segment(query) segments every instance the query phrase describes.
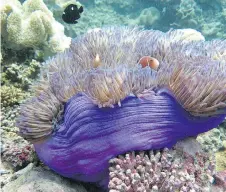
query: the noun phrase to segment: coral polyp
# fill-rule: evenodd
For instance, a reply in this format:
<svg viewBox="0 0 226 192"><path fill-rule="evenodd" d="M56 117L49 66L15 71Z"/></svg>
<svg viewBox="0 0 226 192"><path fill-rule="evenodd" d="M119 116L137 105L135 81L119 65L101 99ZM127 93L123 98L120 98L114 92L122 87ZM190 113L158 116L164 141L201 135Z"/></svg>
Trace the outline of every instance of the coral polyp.
<svg viewBox="0 0 226 192"><path fill-rule="evenodd" d="M212 41L196 40L189 39L186 33L181 30L176 30L165 33L159 31L134 29L123 27L113 27L91 31L73 40L70 48L63 53L57 55L46 62L40 82L35 88L36 96L22 105L20 115L17 122L21 135L33 143L36 151L40 159L53 170L66 177L89 182L97 182L107 187L108 175L109 160L128 151L160 149L166 147L170 148L179 140L205 132L219 125L224 119L226 115L226 42L219 40ZM159 63L157 70L147 66L142 67L138 62L144 55L154 57Z"/></svg>

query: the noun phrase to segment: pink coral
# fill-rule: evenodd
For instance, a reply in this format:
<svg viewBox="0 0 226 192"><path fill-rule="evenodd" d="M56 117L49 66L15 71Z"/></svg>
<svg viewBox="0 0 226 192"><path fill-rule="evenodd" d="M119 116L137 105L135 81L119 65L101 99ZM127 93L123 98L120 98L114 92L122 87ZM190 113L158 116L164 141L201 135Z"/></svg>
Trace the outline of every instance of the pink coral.
<svg viewBox="0 0 226 192"><path fill-rule="evenodd" d="M225 192L226 190L226 170L219 172L214 175L216 185L215 190L216 191L220 191L218 192L223 191Z"/></svg>
<svg viewBox="0 0 226 192"><path fill-rule="evenodd" d="M24 167L28 164L34 160L34 149L32 145L28 144L24 145L9 145L5 148L7 148L3 153L2 157L3 161L6 161L12 168L16 170L20 168Z"/></svg>
<svg viewBox="0 0 226 192"><path fill-rule="evenodd" d="M127 153L123 156L121 155L118 157L110 160L110 171L109 175L110 177L109 188L110 192L120 192L118 191L133 192L156 191L160 192L177 191L185 192L186 191L208 191L210 187L213 180L214 168L214 163L209 156L205 153L197 152L194 156L181 150L182 149L175 148L169 151L166 147L163 151L158 151L140 152L136 154L135 152Z"/></svg>

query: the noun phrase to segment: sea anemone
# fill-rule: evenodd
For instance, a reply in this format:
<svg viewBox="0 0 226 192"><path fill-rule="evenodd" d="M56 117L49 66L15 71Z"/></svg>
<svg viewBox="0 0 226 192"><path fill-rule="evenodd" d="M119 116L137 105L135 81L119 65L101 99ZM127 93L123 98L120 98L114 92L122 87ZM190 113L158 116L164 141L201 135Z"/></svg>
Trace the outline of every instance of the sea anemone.
<svg viewBox="0 0 226 192"><path fill-rule="evenodd" d="M170 148L179 140L205 132L215 127L223 121L226 115L226 41L219 40L211 41L188 41L181 30L175 30L165 33L158 31L133 29L125 27L112 27L91 31L73 40L69 49L48 60L45 64L46 68L42 71L42 77L39 83L35 86L36 96L22 105L17 124L23 137L32 142L40 159L53 170L66 177L87 182L97 182L107 187L109 160L128 151L160 149L166 147ZM144 66L138 62L143 56L148 56L158 61L158 68L153 68L149 65Z"/></svg>

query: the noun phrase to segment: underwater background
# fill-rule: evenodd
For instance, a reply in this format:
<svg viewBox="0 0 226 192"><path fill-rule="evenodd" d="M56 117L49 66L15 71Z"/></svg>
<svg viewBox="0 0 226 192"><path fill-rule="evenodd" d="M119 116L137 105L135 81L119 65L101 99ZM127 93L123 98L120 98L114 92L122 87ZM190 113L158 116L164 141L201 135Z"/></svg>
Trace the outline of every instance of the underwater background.
<svg viewBox="0 0 226 192"><path fill-rule="evenodd" d="M166 32L173 29L194 29L188 32L188 36L195 36L206 41L222 40L222 48L220 52L224 57L223 61L225 65L226 50L224 45L226 37L226 0L111 0L31 0L1 0L0 4L1 18L1 51L0 55L1 65L1 141L0 146L1 154L0 177L1 187L4 192L27 191L69 191L73 192L84 191L101 191L102 189L93 184L76 182L61 176L52 171L39 159L32 144L19 135L19 127L15 124L20 112L22 104L37 93L31 88L37 85L43 72L47 66L49 58L68 49L73 39L99 28L113 26L118 27L122 26L137 27L147 30L151 29ZM194 191L226 191L226 120L218 126L205 133L199 135L194 139L182 145L185 151L191 148L201 148L203 153L192 162L194 174L205 175L196 182L205 187L199 188ZM183 158L182 164L187 165L190 157L183 156L179 150L175 149L170 151L151 151L156 163L161 161L160 155L173 156L174 162ZM69 5L83 6L83 11L79 12L80 18L76 19L77 23L69 24L61 17ZM114 175L117 168L116 164L128 157L135 158L135 154L128 154L113 160L110 172ZM130 190L114 188L122 181L116 179L110 187L112 192ZM156 183L150 191L175 191L169 186L168 190L160 190ZM138 166L130 162L130 166L138 167L140 161L136 159ZM161 175L161 169L157 169L156 175ZM188 191L188 189L181 187L180 191ZM140 188L129 191L144 191ZM208 184L202 181L210 179ZM74 11L69 17L74 17ZM214 163L215 169L210 168ZM206 176L207 171L211 178ZM201 166L204 161L205 166ZM143 156L137 152L138 155Z"/></svg>

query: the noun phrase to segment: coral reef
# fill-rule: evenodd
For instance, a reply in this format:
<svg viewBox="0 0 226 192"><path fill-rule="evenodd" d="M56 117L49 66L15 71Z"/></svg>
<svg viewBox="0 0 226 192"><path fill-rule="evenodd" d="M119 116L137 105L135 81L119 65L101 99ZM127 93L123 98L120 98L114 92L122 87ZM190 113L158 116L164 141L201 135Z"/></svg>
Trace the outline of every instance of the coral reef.
<svg viewBox="0 0 226 192"><path fill-rule="evenodd" d="M22 4L17 0L3 0L0 11L1 11L1 24L2 32L1 34L6 42L4 45L12 49L19 50L26 48L30 48L39 49L45 50L47 55L50 53L54 53L62 51L66 48L68 48L70 43L70 38L64 35L64 27L59 23L55 20L52 14L45 5L42 0L27 0Z"/></svg>
<svg viewBox="0 0 226 192"><path fill-rule="evenodd" d="M9 105L6 106L1 106L1 138L0 142L1 160L0 173L1 171L0 183L1 187L12 180L13 177L11 176L14 172L23 168L28 164L31 162L37 161L37 157L35 154L33 145L32 145L21 137L17 135L18 131L18 127L15 126L15 120L19 114L20 106L18 105L7 106Z"/></svg>
<svg viewBox="0 0 226 192"><path fill-rule="evenodd" d="M214 22L204 23L202 26L202 31L203 35L211 37L212 36L217 35L219 37L224 36L220 34L222 31L224 27L221 22L217 22L213 21Z"/></svg>
<svg viewBox="0 0 226 192"><path fill-rule="evenodd" d="M217 126L225 114L225 107L224 88L226 52L225 41L215 40L207 43L204 39L225 38L226 12L226 0L212 0L155 0L151 1L119 0L79 0L21 0L4 0L0 3L1 29L1 50L0 54L1 70L1 140L0 145L3 164L0 167L0 181L1 187L10 181L3 191L25 191L30 188L32 191L59 190L78 191L80 188L73 184L73 189L67 181L41 167L31 170L34 166L31 162L37 161L33 146L17 134L18 130L23 137L33 142L40 159L53 170L64 176L78 180L96 182L106 188L108 175L108 160L120 154L135 150L150 150L155 148L170 147L179 139L218 127L196 137L206 152L215 153L216 159L216 171L222 171L214 175L215 180L211 190L222 192L226 190L225 171L226 123ZM66 25L61 18L63 9L70 3L83 4L84 12L77 25ZM124 30L100 29L103 25L125 25L141 25L148 29L156 29L167 31L171 28L180 28L189 27L199 30L202 34L192 29L171 31L166 34L154 31L137 31L133 29L120 33ZM211 177L207 176L206 182L202 182L204 178L196 178L193 173L204 173L204 169L199 170L200 161L193 161L197 167L187 174L192 182L202 181L193 187L198 189L202 184L202 190L209 187ZM159 61L159 67L154 70L145 68L147 65L136 67L142 57L151 57ZM42 66L41 62L50 55L64 50L70 45L70 40L67 36L76 37L87 31L86 35L75 39L69 50L49 60ZM154 158L171 153L170 162L176 159L181 162L176 155L182 151L172 149L152 152ZM29 87L37 81L41 67L47 67L41 74L41 83L30 92ZM149 108L150 104L159 108L171 105L172 109L166 108L155 113ZM17 104L23 103L25 99L30 97L35 92L36 96L21 107ZM149 135L144 136L146 132L141 129L142 123L146 123ZM179 66L185 66L181 63L190 66L177 71L171 72ZM20 111L19 129L14 123ZM190 154L185 153L182 157L191 161ZM194 123L184 127L184 119ZM115 182L112 188L115 188L124 185ZM44 179L36 182L42 171ZM167 122L173 122L171 127L166 130ZM140 141L134 149L131 144L135 144L134 140ZM95 191L88 183L87 191ZM206 121L211 123L207 126L200 125ZM173 114L179 118L170 118L169 113ZM144 152L134 152L137 154L148 155ZM161 113L166 119L158 119ZM40 149L49 150L49 155ZM139 108L136 112L128 108ZM203 105L200 100L209 101ZM180 190L188 190L187 185ZM194 75L198 78L189 81ZM185 182L182 175L181 185ZM164 136L169 143L164 143ZM101 119L103 113L108 115ZM153 192L157 187L152 185ZM160 158L160 162L164 164L164 160ZM174 177L181 175L176 172ZM76 102L82 102L80 107ZM171 169L165 171L171 174ZM162 178L161 172L157 177ZM219 118L212 119L212 115ZM169 74L164 77L160 74ZM20 176L17 181L11 182ZM170 183L171 188L176 186ZM205 65L207 70L201 68ZM205 94L206 89L211 90ZM137 184L137 179L132 185ZM200 93L200 89L205 90ZM159 182L157 186L160 190ZM205 81L206 76L209 80Z"/></svg>
<svg viewBox="0 0 226 192"><path fill-rule="evenodd" d="M219 172L215 175L216 188L213 188L212 192L213 191L225 192L226 188L226 170Z"/></svg>
<svg viewBox="0 0 226 192"><path fill-rule="evenodd" d="M200 134L197 138L198 141L202 144L203 148L206 152L216 152L220 150L221 149L225 148L224 143L225 140L226 142L226 121L225 121L216 128L211 130L206 133Z"/></svg>
<svg viewBox="0 0 226 192"><path fill-rule="evenodd" d="M176 8L177 15L171 25L177 28L184 28L184 26L194 28L201 31L204 36L208 39L217 38L215 37L221 38L225 38L225 35L224 30L225 26L223 23L224 17L221 11L224 7L223 3L221 2L205 1L193 0L185 1L187 0L182 0Z"/></svg>
<svg viewBox="0 0 226 192"><path fill-rule="evenodd" d="M215 154L216 158L217 165L216 168L217 171L222 171L226 170L226 148L223 149L219 151Z"/></svg>
<svg viewBox="0 0 226 192"><path fill-rule="evenodd" d="M110 192L129 191L137 192L150 191L166 192L171 191L209 191L213 181L214 167L214 162L209 156L209 155L202 152L196 152L193 156L187 153L181 149L176 145L172 150L165 149L161 151L138 152L140 153L131 152L133 153L127 153L109 161L110 165L109 172L110 179L109 186Z"/></svg>
<svg viewBox="0 0 226 192"><path fill-rule="evenodd" d="M16 63L4 64L3 62L2 69L2 79L1 84L4 85L8 85L6 86L12 85L16 87L21 89L26 90L28 89L30 85L32 85L37 78L40 71L41 64L37 61L32 59L31 62L26 62L26 61L22 63Z"/></svg>
<svg viewBox="0 0 226 192"><path fill-rule="evenodd" d="M2 69L1 73L2 77L0 92L1 92L1 140L0 144L2 160L2 165L0 169L2 176L0 180L2 186L9 182L11 177L10 176L13 172L23 168L31 162L36 161L36 157L33 146L21 137L17 135L18 131L18 127L15 126L15 120L19 114L20 106L17 104L23 103L24 99L29 98L31 94L28 90L29 86L35 81L35 78L37 78L40 67L40 63L34 60L29 63L29 59L23 63L16 63L11 64L12 60L17 60L20 62L19 57L12 58L9 60L5 58L2 64ZM6 56L9 57L9 55Z"/></svg>
<svg viewBox="0 0 226 192"><path fill-rule="evenodd" d="M138 18L134 19L136 20L132 19L129 23L131 25L138 25L146 27L152 27L160 18L160 12L157 8L153 7L148 7L150 8L143 9Z"/></svg>
<svg viewBox="0 0 226 192"><path fill-rule="evenodd" d="M63 23L61 18L62 10L62 5L61 1L65 3L64 0L54 1L44 1L54 14L54 16L58 22L62 23L66 29L66 34L72 37L82 34L91 28L101 27L107 25L115 25L142 24L148 29L157 29L163 31L167 31L171 28L193 28L200 31L205 35L207 39L220 38L226 38L224 29L226 24L225 15L226 6L224 1L196 0L173 0L165 0L139 1L131 0L127 1L119 0L82 0L78 1L84 6L84 13L76 26L67 25ZM146 10L151 10L151 9L159 11L155 11L158 21L153 23L148 21L154 21L151 17L152 13ZM139 23L139 18L143 15L144 18L143 23ZM145 14L139 14L146 12Z"/></svg>
<svg viewBox="0 0 226 192"><path fill-rule="evenodd" d="M19 113L20 107L21 106L15 105L13 106L1 107L1 126L2 130L8 131L16 133L18 130L18 129L15 125L15 120Z"/></svg>
<svg viewBox="0 0 226 192"><path fill-rule="evenodd" d="M180 14L181 18L182 19L193 18L196 14L195 12L197 11L195 10L197 6L195 1L193 0L182 0L177 10L178 13L176 14Z"/></svg>
<svg viewBox="0 0 226 192"><path fill-rule="evenodd" d="M11 169L15 171L20 169L24 167L35 160L36 156L35 154L33 145L32 145L21 137L17 135L18 131L18 129L15 125L15 120L17 117L19 113L20 107L17 105L12 106L2 107L1 112L1 138L0 147L2 159L1 159L3 163L7 168L7 169Z"/></svg>
<svg viewBox="0 0 226 192"><path fill-rule="evenodd" d="M19 51L16 53L15 51L9 52L6 53L10 55L4 55L1 67L1 86L0 90L1 94L1 106L3 107L7 107L11 106L12 107L17 104L22 103L25 98L27 99L32 93L29 91L29 87L33 84L34 84L37 79L39 75L41 65L40 61L35 60L29 57L30 53L24 54L23 54L25 50L21 52Z"/></svg>
<svg viewBox="0 0 226 192"><path fill-rule="evenodd" d="M92 2L87 3L85 7L81 17L76 25L76 26L71 25L67 25L61 20L62 9L58 8L55 8L57 6L51 6L54 5L48 2L50 1L46 1L47 6L49 3L49 8L53 7L53 12L56 19L64 25L65 29L65 34L71 37L75 37L85 33L86 32L90 29L101 27L104 25L120 25L127 24L128 20L128 18L124 15L119 14L116 10L112 9L111 4L107 3L108 1L105 4L102 0L99 4L94 4L94 6ZM126 0L125 3L127 2Z"/></svg>
<svg viewBox="0 0 226 192"><path fill-rule="evenodd" d="M1 153L2 153L2 159L3 163L7 161L7 165L10 165L12 169L17 170L18 170L24 167L29 164L29 163L34 161L35 158L34 149L32 145L28 143L25 145L16 145L11 143L10 145L6 145Z"/></svg>
<svg viewBox="0 0 226 192"><path fill-rule="evenodd" d="M110 5L116 8L116 10L122 10L128 12L126 11L130 11L135 8L135 6L139 3L134 0L129 0L125 1L121 0L94 0L95 5L100 6L100 7L105 5L107 5L105 4Z"/></svg>
<svg viewBox="0 0 226 192"><path fill-rule="evenodd" d="M9 106L16 105L14 104L19 104L21 100L22 100L26 97L26 93L24 92L20 89L13 86L1 86L0 90L1 98L1 103L4 107Z"/></svg>
<svg viewBox="0 0 226 192"><path fill-rule="evenodd" d="M21 106L20 116L16 124L20 129L20 135L33 143L40 159L53 170L66 177L87 182L96 182L107 188L108 161L117 155L136 150L140 151L158 149L166 147L171 147L178 141L190 136L196 136L217 126L225 119L226 111L225 83L226 71L225 64L226 58L224 51L226 47L225 41L218 40L207 42L200 35L197 39L192 31L185 33L179 29L165 33L152 30L139 30L135 28L119 27L112 27L90 31L86 34L73 40L70 49L50 59L44 64L48 67L43 70L40 82L35 88L36 96L29 100ZM159 67L156 71L148 66L144 68L138 63L141 57L149 55L159 61Z"/></svg>

